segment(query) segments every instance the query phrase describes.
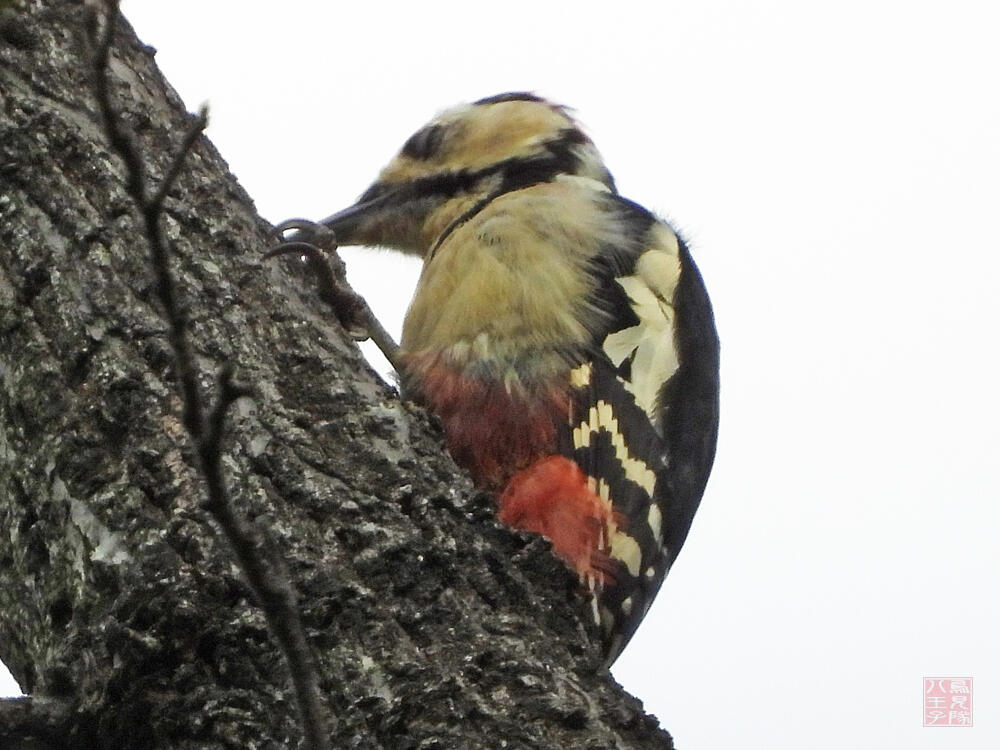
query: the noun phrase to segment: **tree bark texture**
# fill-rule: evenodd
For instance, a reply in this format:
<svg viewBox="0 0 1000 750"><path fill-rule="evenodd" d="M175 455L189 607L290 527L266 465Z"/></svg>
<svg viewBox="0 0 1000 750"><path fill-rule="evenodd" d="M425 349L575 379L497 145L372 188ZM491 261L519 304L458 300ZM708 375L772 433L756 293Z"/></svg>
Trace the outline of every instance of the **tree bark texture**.
<svg viewBox="0 0 1000 750"><path fill-rule="evenodd" d="M110 149L93 92L87 29L92 8L69 0L30 0L0 9L0 655L30 697L0 707L0 747L162 748L295 748L300 735L285 665L225 542L201 506L205 491L183 426L166 326L153 291L148 249L118 156ZM671 748L670 737L606 674L597 673L596 637L572 576L552 557L545 540L506 530L495 521L490 499L474 491L445 453L434 422L383 384L315 295L304 269L292 260L259 261L274 239L218 153L201 137L165 203L171 260L205 394L210 398L217 371L228 362L255 394L231 409L223 453L227 479L239 511L280 550L299 592L302 617L319 665L334 748ZM121 23L110 58L111 91L124 123L136 136L154 189L191 119L127 24Z"/></svg>

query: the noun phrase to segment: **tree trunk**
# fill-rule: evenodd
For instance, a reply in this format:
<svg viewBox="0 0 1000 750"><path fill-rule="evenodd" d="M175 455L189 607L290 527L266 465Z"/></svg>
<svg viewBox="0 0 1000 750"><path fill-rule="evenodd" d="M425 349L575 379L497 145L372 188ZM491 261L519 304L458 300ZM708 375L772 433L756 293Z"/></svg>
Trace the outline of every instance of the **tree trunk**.
<svg viewBox="0 0 1000 750"><path fill-rule="evenodd" d="M0 9L0 655L31 698L0 703L0 747L140 748L295 747L300 736L286 666L222 535L203 508L204 486L182 420L167 329L154 289L148 248L119 156L110 148L94 95L87 5L66 0L30 0ZM302 266L288 259L260 262L273 237L211 144L200 138L166 201L166 231L190 340L208 398L220 366L229 363L255 394L230 410L222 464L238 510L281 551L300 595L301 615L318 663L334 748L671 748L670 736L606 675L598 672L597 636L571 575L550 555L546 541L498 526L489 499L475 491L446 455L436 425L379 380L312 290ZM111 93L124 123L135 134L154 187L169 164L190 118L126 23L121 22L110 60Z"/></svg>

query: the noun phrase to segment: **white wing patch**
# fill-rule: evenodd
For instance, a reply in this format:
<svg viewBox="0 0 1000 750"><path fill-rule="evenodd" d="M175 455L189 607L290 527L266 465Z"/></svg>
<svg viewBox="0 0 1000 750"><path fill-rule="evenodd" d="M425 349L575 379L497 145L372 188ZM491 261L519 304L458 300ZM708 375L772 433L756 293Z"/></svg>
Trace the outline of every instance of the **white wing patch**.
<svg viewBox="0 0 1000 750"><path fill-rule="evenodd" d="M674 339L675 313L672 302L681 272L678 241L672 231L664 225L656 225L652 232L654 240L653 246L642 254L636 262L634 274L615 279L629 297L633 309L639 320L638 325L607 335L602 348L616 367L629 357L633 357L630 381L624 381L626 387L657 429L661 428L657 407L657 397L663 385L678 368L678 356Z"/></svg>

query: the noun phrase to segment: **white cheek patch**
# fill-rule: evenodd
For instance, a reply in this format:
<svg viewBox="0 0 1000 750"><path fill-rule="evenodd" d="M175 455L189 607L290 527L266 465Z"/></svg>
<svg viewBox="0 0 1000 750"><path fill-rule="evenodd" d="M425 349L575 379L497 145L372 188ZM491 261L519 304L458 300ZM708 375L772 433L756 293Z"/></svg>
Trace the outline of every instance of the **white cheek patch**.
<svg viewBox="0 0 1000 750"><path fill-rule="evenodd" d="M593 177L581 175L560 174L556 176L556 181L589 190L607 193L611 192L608 186Z"/></svg>

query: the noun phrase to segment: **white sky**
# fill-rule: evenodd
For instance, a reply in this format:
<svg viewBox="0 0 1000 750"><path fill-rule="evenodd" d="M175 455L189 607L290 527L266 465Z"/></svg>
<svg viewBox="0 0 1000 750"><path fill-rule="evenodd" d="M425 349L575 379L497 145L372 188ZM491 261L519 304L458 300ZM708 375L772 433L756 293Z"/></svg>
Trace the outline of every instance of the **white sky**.
<svg viewBox="0 0 1000 750"><path fill-rule="evenodd" d="M983 748L1000 746L998 573L1000 408L995 326L999 316L1000 242L996 222L1000 197L1000 6L990 2L723 1L636 3L398 3L243 2L126 0L124 10L190 108L211 102L210 135L267 219L325 216L353 201L410 134L441 108L504 91L528 89L573 106L606 158L623 194L670 218L690 240L712 294L723 344L723 420L716 468L688 542L642 628L613 673L688 748ZM351 277L389 327L397 331L418 268L389 252L347 251ZM974 677L974 728L922 728L922 677Z"/></svg>

